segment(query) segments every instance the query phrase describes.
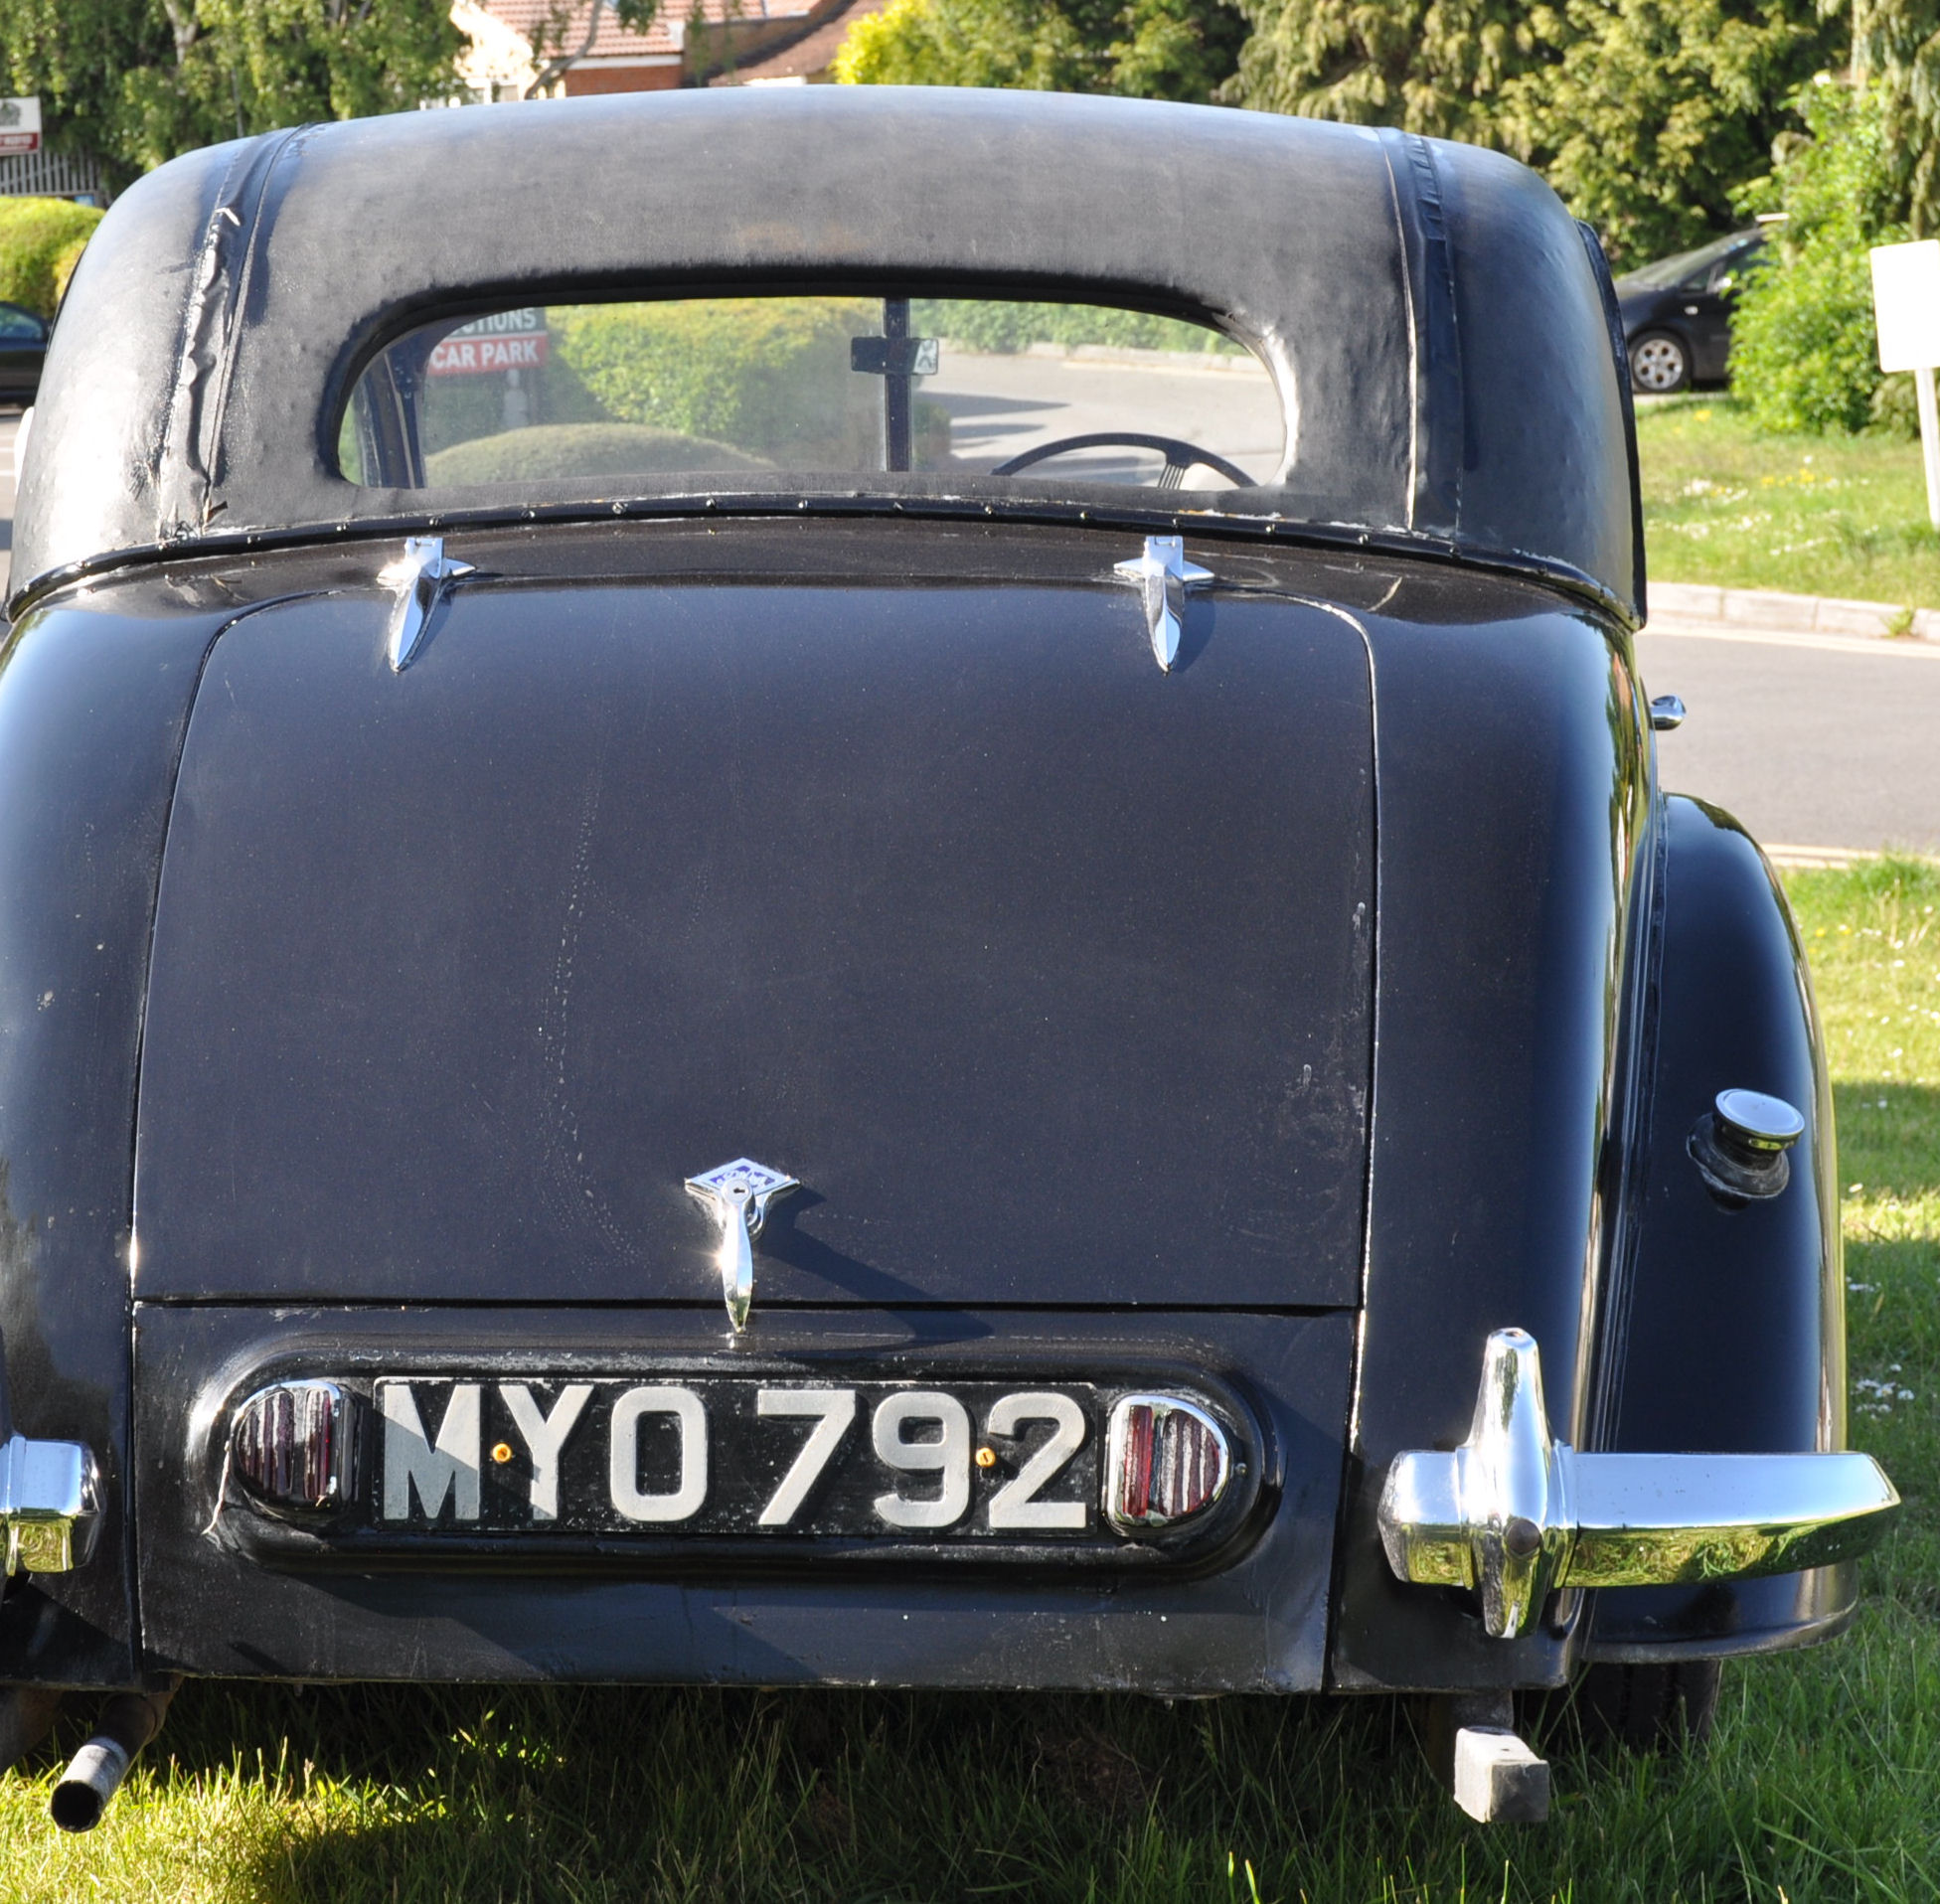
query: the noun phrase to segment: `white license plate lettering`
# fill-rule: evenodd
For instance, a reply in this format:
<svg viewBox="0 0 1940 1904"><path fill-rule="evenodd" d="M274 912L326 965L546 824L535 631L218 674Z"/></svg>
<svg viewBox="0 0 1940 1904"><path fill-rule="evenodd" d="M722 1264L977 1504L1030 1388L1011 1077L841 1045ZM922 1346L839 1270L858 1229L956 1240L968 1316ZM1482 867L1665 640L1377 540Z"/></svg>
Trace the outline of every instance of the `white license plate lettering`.
<svg viewBox="0 0 1940 1904"><path fill-rule="evenodd" d="M612 1508L630 1522L675 1523L689 1519L701 1509L707 1496L709 1463L708 1418L699 1397L691 1388L665 1384L648 1384L628 1388L613 1403L610 1421L609 1489ZM641 1422L647 1417L662 1414L672 1416L679 1430L679 1479L672 1491L644 1491L639 1483Z"/></svg>
<svg viewBox="0 0 1940 1904"><path fill-rule="evenodd" d="M373 1531L451 1538L676 1536L686 1542L728 1539L928 1545L1123 1544L1098 1512L1100 1445L1112 1391L1084 1382L1030 1387L986 1379L924 1383L698 1373L646 1379L594 1373L496 1373L489 1376L417 1374L380 1379L374 1386L375 1434L364 1510Z"/></svg>
<svg viewBox="0 0 1940 1904"><path fill-rule="evenodd" d="M941 1391L914 1390L889 1395L878 1404L871 1427L876 1455L889 1467L911 1475L934 1474L939 1477L939 1492L933 1497L912 1499L893 1491L876 1498L876 1511L888 1524L900 1528L947 1528L962 1518L969 1506L971 1449L969 1413L955 1396ZM908 1431L933 1425L937 1433L910 1439Z"/></svg>
<svg viewBox="0 0 1940 1904"><path fill-rule="evenodd" d="M531 1462L530 1503L534 1522L551 1521L558 1517L560 1457L566 1443L593 1392L591 1383L566 1384L548 1413L534 1397L530 1384L501 1384L499 1392L525 1444Z"/></svg>
<svg viewBox="0 0 1940 1904"><path fill-rule="evenodd" d="M815 1422L798 1456L759 1515L759 1525L784 1527L793 1521L854 1422L857 1396L854 1389L807 1388L791 1389L762 1388L757 1395L757 1415L764 1419L802 1417Z"/></svg>
<svg viewBox="0 0 1940 1904"><path fill-rule="evenodd" d="M987 1428L993 1438L1016 1438L1028 1423L1051 1422L1053 1432L1031 1453L1016 1476L1000 1488L989 1504L988 1518L993 1530L1082 1530L1087 1524L1087 1505L1081 1500L1041 1500L1038 1495L1065 1468L1083 1445L1086 1426L1083 1412L1069 1396L1051 1390L1006 1394L991 1408Z"/></svg>
<svg viewBox="0 0 1940 1904"><path fill-rule="evenodd" d="M480 1518L480 1384L451 1383L442 1397L442 1414L434 1440L427 1432L410 1382L391 1381L379 1385L379 1404L384 1423L384 1487L383 1515L387 1520L409 1521L413 1494L426 1520L436 1522L449 1503L454 1520L474 1523ZM427 1384L433 1393L443 1384Z"/></svg>

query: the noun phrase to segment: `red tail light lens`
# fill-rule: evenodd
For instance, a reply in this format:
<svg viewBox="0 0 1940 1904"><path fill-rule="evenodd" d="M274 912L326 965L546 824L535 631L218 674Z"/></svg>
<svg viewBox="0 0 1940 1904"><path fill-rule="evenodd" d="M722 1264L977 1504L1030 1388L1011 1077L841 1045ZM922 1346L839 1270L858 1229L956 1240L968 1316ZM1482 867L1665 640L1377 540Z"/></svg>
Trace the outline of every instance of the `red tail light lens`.
<svg viewBox="0 0 1940 1904"><path fill-rule="evenodd" d="M1207 1510L1221 1497L1231 1472L1229 1444L1223 1429L1204 1408L1182 1397L1152 1394L1123 1396L1113 1407L1108 1428L1104 1508L1111 1525L1126 1533L1172 1527Z"/></svg>
<svg viewBox="0 0 1940 1904"><path fill-rule="evenodd" d="M254 1392L237 1407L232 1422L228 1472L259 1504L277 1511L325 1512L345 1505L352 1485L357 1421L351 1399L339 1385L326 1379L279 1382Z"/></svg>

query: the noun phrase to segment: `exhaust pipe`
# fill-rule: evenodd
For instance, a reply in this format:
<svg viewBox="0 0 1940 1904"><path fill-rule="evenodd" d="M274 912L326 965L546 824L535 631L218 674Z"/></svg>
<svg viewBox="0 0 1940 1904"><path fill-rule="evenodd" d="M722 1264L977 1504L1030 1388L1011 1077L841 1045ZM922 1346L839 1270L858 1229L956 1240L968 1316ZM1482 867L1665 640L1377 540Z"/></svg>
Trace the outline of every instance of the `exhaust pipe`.
<svg viewBox="0 0 1940 1904"><path fill-rule="evenodd" d="M57 1826L74 1833L92 1829L120 1786L134 1758L160 1728L179 1679L156 1691L116 1693L105 1705L95 1732L76 1755L53 1792L50 1812Z"/></svg>

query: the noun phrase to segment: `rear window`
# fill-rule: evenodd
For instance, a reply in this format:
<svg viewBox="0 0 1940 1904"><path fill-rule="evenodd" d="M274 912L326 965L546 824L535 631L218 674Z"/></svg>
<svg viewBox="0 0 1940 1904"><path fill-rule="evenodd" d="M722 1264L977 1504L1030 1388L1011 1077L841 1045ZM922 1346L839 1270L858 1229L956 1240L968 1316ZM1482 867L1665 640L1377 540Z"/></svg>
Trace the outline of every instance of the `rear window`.
<svg viewBox="0 0 1940 1904"><path fill-rule="evenodd" d="M882 474L1070 488L1095 484L1218 490L1274 481L1285 450L1282 407L1272 376L1253 355L1212 328L1142 312L1064 303L823 295L677 299L521 307L423 326L388 347L358 380L338 436L341 472L353 482L395 489L506 489L570 497L598 488L760 489Z"/></svg>

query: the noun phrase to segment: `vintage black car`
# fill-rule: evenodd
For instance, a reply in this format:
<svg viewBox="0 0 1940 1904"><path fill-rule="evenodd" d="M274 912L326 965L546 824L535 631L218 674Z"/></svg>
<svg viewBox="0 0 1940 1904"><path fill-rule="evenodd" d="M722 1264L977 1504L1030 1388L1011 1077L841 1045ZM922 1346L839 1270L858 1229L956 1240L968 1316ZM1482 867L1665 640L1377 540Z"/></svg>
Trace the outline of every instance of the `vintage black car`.
<svg viewBox="0 0 1940 1904"><path fill-rule="evenodd" d="M1662 790L1632 639L1645 598L1625 351L1599 246L1533 174L1502 156L1389 131L1098 98L829 87L483 107L297 129L178 159L120 198L82 258L52 350L22 489L0 706L0 1304L10 1415L0 1668L22 1738L59 1687L113 1695L56 1810L89 1824L181 1675L1431 1694L1458 1798L1481 1817L1539 1812L1547 1771L1511 1727L1517 1691L1614 1688L1638 1729L1701 1722L1718 1662L1836 1634L1895 1495L1846 1433L1832 1116L1805 962L1767 862L1726 814Z"/></svg>

